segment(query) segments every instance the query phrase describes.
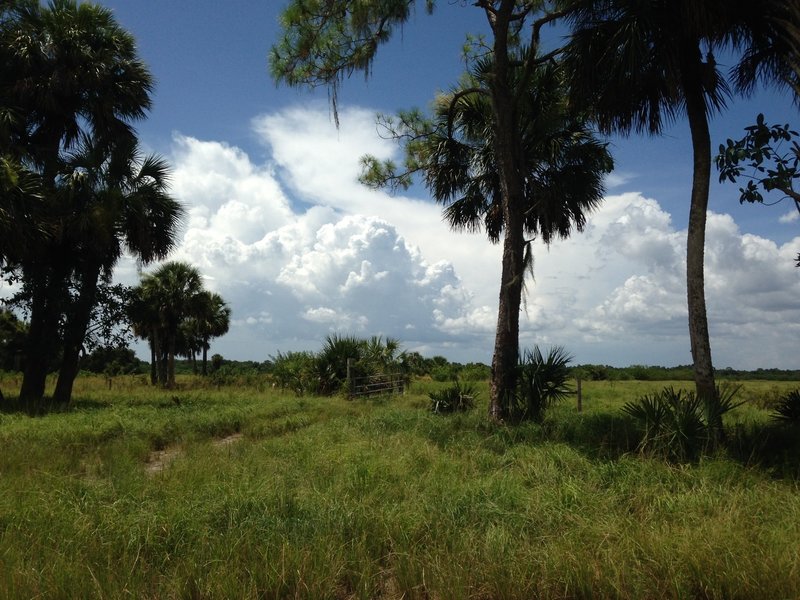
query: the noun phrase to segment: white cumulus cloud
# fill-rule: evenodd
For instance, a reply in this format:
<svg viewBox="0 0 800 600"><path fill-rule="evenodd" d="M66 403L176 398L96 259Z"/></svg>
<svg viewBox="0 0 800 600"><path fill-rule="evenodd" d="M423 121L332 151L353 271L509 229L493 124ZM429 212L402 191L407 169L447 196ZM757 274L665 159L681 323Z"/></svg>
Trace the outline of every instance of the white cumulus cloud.
<svg viewBox="0 0 800 600"><path fill-rule="evenodd" d="M233 309L232 331L215 345L215 350L233 358L263 359L279 350L318 349L321 339L331 331L398 336L408 347L465 361L491 359L500 277L500 250L480 234L453 233L442 219L440 207L425 197L424 190L396 198L358 184L359 158L366 153L397 159L397 149L376 134L373 112L355 107L341 110L341 127L337 132L324 105L292 108L253 119L253 128L267 149L268 159L262 162L225 143L178 135L173 139L174 194L188 206L189 217L175 259L191 261L206 275L208 286L224 295ZM686 316L685 261L686 230L675 228L671 215L655 199L629 192L610 196L589 219L585 231L547 247L534 241L534 280L529 280L521 326L521 344L564 344L580 362L672 364L690 363ZM800 338L800 270L793 267L800 237L784 245L743 231L729 215L709 213L707 236L706 284L713 353L718 367L795 366L796 340ZM127 266L123 278L135 278L134 268ZM626 177L608 182L623 187Z"/></svg>

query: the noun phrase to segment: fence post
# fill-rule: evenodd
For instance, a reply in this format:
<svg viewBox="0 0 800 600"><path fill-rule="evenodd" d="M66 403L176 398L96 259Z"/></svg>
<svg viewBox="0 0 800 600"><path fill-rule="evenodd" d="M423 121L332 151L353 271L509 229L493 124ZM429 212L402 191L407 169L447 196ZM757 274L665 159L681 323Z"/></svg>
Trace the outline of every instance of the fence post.
<svg viewBox="0 0 800 600"><path fill-rule="evenodd" d="M354 358L348 358L346 364L346 374L348 390L348 396L352 398L354 396L355 388L355 384L353 374Z"/></svg>
<svg viewBox="0 0 800 600"><path fill-rule="evenodd" d="M577 389L577 411L582 413L582 381L580 377L576 377Z"/></svg>

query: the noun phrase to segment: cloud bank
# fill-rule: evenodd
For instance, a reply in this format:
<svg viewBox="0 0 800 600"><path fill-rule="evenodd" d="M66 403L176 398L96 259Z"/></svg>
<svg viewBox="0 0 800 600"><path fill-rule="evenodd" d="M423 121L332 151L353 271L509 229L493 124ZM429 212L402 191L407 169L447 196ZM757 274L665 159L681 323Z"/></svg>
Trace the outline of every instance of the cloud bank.
<svg viewBox="0 0 800 600"><path fill-rule="evenodd" d="M442 221L440 208L423 194L393 197L358 185L359 158L365 153L396 159L396 147L376 134L373 112L353 107L341 112L341 129L334 129L326 107L310 106L262 116L253 120L253 132L263 144L267 159L258 159L224 143L175 134L171 159L174 165L173 194L186 204L189 214L180 247L172 258L193 262L207 277L207 286L222 294L234 310L231 331L213 349L231 358L262 360L279 350L317 349L325 335L333 331L399 337L407 348L462 361L490 361L495 326L501 251L479 234L452 233ZM523 344L562 344L575 355L577 361L616 364L686 364L690 362L684 276L686 231L674 229L670 215L655 200L632 191L610 196L591 218L584 232L550 246L535 245L535 280L529 281L521 334ZM741 231L730 215L709 214L706 257L707 298L715 364L721 367L795 367L800 327L800 272L792 262L800 248L800 236L783 245ZM610 181L616 192L631 187L627 176Z"/></svg>

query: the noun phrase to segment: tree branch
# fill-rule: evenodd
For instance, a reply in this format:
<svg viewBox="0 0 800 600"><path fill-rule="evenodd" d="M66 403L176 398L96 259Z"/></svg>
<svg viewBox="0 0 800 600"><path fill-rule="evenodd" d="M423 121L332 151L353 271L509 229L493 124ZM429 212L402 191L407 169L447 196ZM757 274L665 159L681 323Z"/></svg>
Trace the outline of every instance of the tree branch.
<svg viewBox="0 0 800 600"><path fill-rule="evenodd" d="M568 10L562 10L547 14L533 23L532 29L529 58L526 62L521 80L521 84L517 91L517 96L515 100L519 100L528 88L534 71L535 67L548 61L553 59L565 50L562 46L538 58L536 56L538 49L541 29L546 25L566 16L572 11Z"/></svg>
<svg viewBox="0 0 800 600"><path fill-rule="evenodd" d="M457 103L461 98L474 93L486 95L489 95L488 91L482 88L476 87L471 87L460 90L454 94L450 101L448 108L447 135L449 139L453 139L453 124L455 108Z"/></svg>

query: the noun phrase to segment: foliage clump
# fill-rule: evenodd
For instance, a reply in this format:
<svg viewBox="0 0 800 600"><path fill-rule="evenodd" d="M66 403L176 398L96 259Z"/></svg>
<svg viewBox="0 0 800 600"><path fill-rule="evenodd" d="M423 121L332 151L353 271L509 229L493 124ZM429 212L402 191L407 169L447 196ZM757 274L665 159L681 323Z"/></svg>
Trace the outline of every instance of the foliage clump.
<svg viewBox="0 0 800 600"><path fill-rule="evenodd" d="M668 386L660 391L642 396L635 401L626 403L621 410L643 425L644 431L638 450L643 454L658 457L677 462L686 462L698 460L705 453L719 446L724 440L723 416L741 404L733 401L739 388L717 389L717 393L709 398L698 396L695 392L678 389Z"/></svg>
<svg viewBox="0 0 800 600"><path fill-rule="evenodd" d="M449 414L457 412L467 412L474 408L477 395L477 391L474 384L468 383L463 384L457 380L450 386L443 389L430 392L429 397L431 401L430 411L436 414Z"/></svg>
<svg viewBox="0 0 800 600"><path fill-rule="evenodd" d="M374 336L368 339L363 339L346 335L333 334L326 337L323 347L318 353L306 352L289 352L285 354L279 353L273 357L271 374L276 385L282 388L291 390L298 395L309 394L331 396L343 390L346 386L348 374L348 360L351 360L350 377L361 378L382 375L399 375L407 382L411 373L411 367L406 353L400 350L399 340Z"/></svg>
<svg viewBox="0 0 800 600"><path fill-rule="evenodd" d="M572 358L563 347L553 346L545 357L537 345L533 350L525 350L522 354L518 365L517 384L509 412L509 420L513 422L529 421L542 422L545 410L554 403L565 398L571 391L567 384L571 376L568 365Z"/></svg>
<svg viewBox="0 0 800 600"><path fill-rule="evenodd" d="M781 423L795 425L800 425L800 389L792 391L780 398L774 410L772 418Z"/></svg>

